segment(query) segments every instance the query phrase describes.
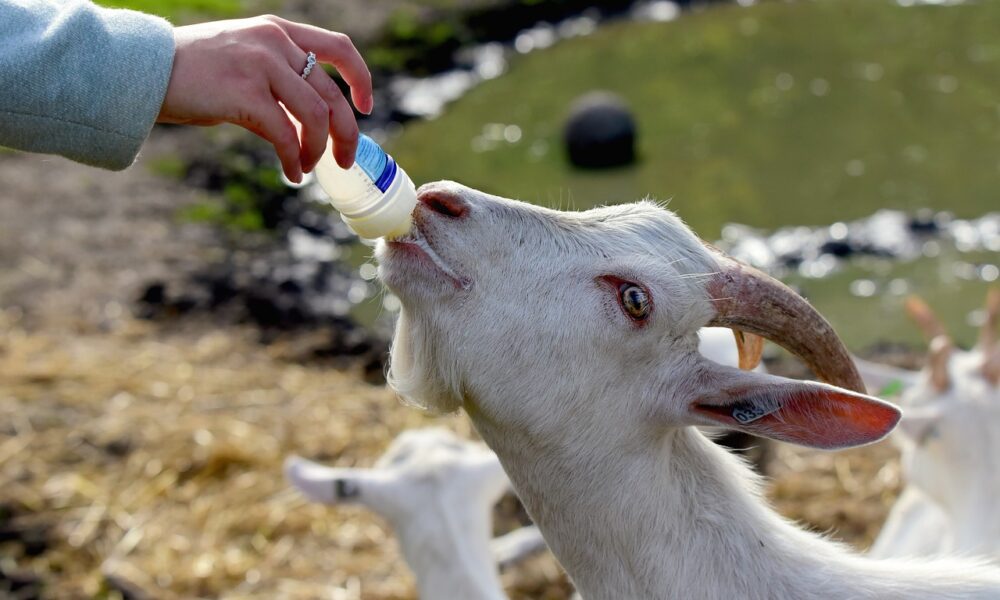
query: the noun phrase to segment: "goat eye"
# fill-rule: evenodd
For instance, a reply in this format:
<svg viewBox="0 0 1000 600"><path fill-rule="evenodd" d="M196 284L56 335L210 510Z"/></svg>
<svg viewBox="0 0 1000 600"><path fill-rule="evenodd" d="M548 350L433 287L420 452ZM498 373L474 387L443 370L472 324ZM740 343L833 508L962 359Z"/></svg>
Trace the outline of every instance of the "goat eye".
<svg viewBox="0 0 1000 600"><path fill-rule="evenodd" d="M648 317L650 310L650 302L647 292L642 288L633 284L623 283L619 288L621 305L629 316L633 319L638 320L643 320Z"/></svg>

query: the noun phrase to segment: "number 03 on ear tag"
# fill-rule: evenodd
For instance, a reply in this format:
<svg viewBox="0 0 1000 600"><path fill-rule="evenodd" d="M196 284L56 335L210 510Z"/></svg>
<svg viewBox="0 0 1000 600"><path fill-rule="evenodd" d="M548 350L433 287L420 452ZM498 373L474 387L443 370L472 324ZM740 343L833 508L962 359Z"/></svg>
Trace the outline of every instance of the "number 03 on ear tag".
<svg viewBox="0 0 1000 600"><path fill-rule="evenodd" d="M755 397L757 398L744 399L733 405L731 415L735 420L741 424L748 424L775 412L781 408L781 402L770 396Z"/></svg>

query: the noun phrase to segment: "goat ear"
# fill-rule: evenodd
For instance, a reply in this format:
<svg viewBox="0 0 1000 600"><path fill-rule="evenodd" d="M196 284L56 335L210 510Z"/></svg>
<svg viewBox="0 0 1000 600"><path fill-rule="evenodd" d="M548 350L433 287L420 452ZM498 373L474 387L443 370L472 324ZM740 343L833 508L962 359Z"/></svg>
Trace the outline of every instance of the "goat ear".
<svg viewBox="0 0 1000 600"><path fill-rule="evenodd" d="M373 471L369 469L335 468L322 465L297 456L290 456L284 464L285 479L304 495L313 501L326 504L355 503L367 504L374 500L386 483Z"/></svg>
<svg viewBox="0 0 1000 600"><path fill-rule="evenodd" d="M820 383L791 380L770 375L743 371L701 360L699 380L694 387L697 391L686 407L694 425L719 426L744 431L755 435L815 448L830 449L844 448L875 442L886 436L899 421L900 411L894 406L879 399Z"/></svg>

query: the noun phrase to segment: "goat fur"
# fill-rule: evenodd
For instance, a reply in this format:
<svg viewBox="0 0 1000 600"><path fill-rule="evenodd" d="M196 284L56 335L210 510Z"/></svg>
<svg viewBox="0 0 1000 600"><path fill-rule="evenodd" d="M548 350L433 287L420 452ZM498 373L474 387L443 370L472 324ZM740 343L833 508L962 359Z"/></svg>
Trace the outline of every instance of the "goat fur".
<svg viewBox="0 0 1000 600"><path fill-rule="evenodd" d="M376 251L382 280L403 302L391 355L390 384L411 403L437 410L465 409L485 441L496 451L516 490L556 556L587 600L678 598L715 599L936 599L1000 597L1000 571L971 560L871 560L789 523L765 505L758 480L741 461L711 443L691 425L702 424L689 415L689 403L728 384L780 388L804 385L772 376L714 367L697 354L697 332L715 313L704 284L720 267L713 254L675 215L650 201L606 207L578 213L557 212L485 194L449 182L423 186L414 216L419 240L380 241ZM599 279L608 274L644 284L653 293L654 316L640 327L631 322ZM815 393L834 394L826 385Z"/></svg>

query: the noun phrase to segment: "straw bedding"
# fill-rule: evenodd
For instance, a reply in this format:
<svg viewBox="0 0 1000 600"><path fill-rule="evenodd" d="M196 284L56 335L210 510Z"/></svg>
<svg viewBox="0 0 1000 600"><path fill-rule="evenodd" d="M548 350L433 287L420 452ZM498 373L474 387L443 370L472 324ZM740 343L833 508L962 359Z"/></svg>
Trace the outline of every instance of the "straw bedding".
<svg viewBox="0 0 1000 600"><path fill-rule="evenodd" d="M317 506L306 503L282 481L281 460L291 452L343 466L371 464L400 430L434 423L474 436L464 415L434 418L402 405L385 388L364 383L356 373L296 359L293 343L258 344L252 332L237 329L169 331L132 320L107 333L27 332L0 312L0 598L11 581L40 582L42 598L262 598L413 599L413 581L384 522L362 508ZM771 496L781 513L863 548L871 542L900 487L898 460L890 445L884 444L834 455L780 446L771 461ZM513 598L568 598L570 587L550 556L542 556L503 574ZM499 509L498 532L514 527L519 519L515 503L509 499ZM20 593L30 597L38 588L25 584Z"/></svg>

